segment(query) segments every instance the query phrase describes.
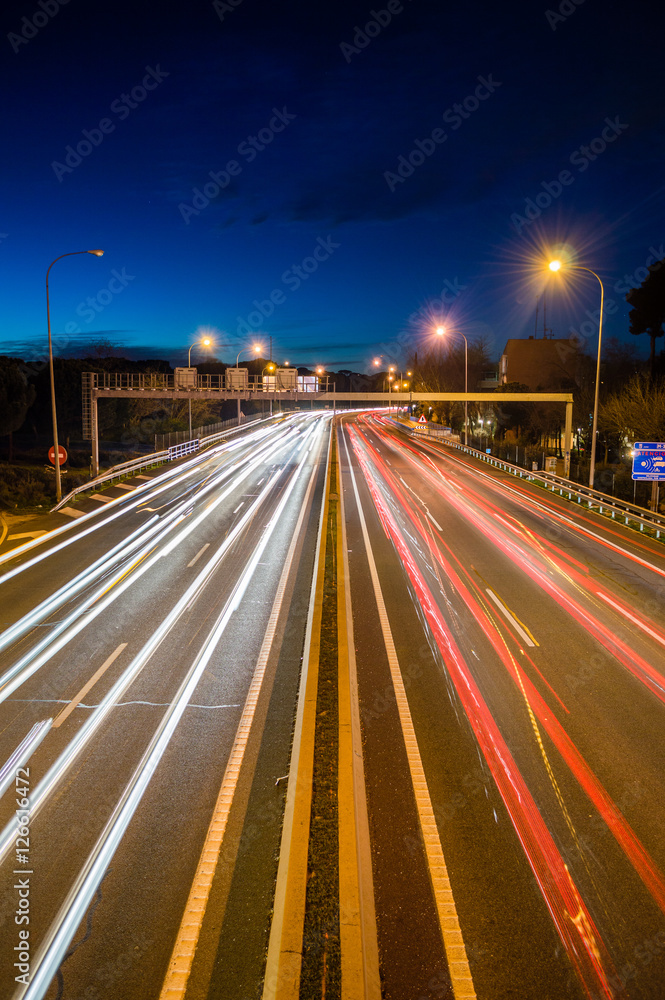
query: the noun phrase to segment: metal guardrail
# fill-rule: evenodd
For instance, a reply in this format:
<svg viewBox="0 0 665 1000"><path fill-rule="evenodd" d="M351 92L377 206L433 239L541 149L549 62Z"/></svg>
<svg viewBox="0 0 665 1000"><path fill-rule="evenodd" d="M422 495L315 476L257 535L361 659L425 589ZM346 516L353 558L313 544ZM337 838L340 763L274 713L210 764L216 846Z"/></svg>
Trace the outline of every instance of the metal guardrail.
<svg viewBox="0 0 665 1000"><path fill-rule="evenodd" d="M51 513L56 512L78 494L97 488L116 479L120 479L141 469L155 466L189 453L212 445L225 438L260 422L265 418L261 417L196 440L197 447L193 447L174 455L170 454L195 442L187 442L156 453L152 453L145 457L118 464L93 480L76 488L66 495L55 507L51 509Z"/></svg>
<svg viewBox="0 0 665 1000"><path fill-rule="evenodd" d="M546 489L579 504L585 503L587 508L615 520L622 519L627 526L638 522L641 533L647 528L654 532L657 539L665 532L665 517L626 501L622 501L609 495L558 476L553 473L528 470L492 455L451 440L449 435L428 435L431 437L511 474L533 482ZM399 422L401 428L417 434L416 428ZM424 436L422 430L419 435Z"/></svg>
<svg viewBox="0 0 665 1000"><path fill-rule="evenodd" d="M90 388L98 390L138 390L149 393L151 391L175 391L179 389L234 392L266 393L285 392L306 395L328 391L331 381L330 376L295 376L295 384L289 384L281 380L279 386L275 380L275 376L248 375L247 380L238 378L233 372L229 374L197 374L192 377L192 382L172 374L160 373L122 373L116 372L90 373L92 377Z"/></svg>
<svg viewBox="0 0 665 1000"><path fill-rule="evenodd" d="M200 450L200 439L194 439L175 445L168 447L168 460L170 461Z"/></svg>

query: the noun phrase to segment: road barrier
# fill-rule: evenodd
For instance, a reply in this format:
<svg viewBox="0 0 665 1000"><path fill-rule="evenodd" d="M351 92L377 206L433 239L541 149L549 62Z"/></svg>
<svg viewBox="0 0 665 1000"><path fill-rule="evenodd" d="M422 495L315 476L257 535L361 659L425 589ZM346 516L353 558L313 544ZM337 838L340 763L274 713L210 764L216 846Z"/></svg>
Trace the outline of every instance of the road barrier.
<svg viewBox="0 0 665 1000"><path fill-rule="evenodd" d="M418 436L432 437L449 447L454 448L510 474L535 483L539 486L579 504L584 504L589 509L615 520L622 519L627 526L639 525L639 529L642 533L648 528L658 540L665 531L665 517L656 513L649 512L638 506L548 472L530 471L504 460L452 440L450 435L428 433L427 425L410 426L394 420L398 427Z"/></svg>
<svg viewBox="0 0 665 1000"><path fill-rule="evenodd" d="M141 470L159 465L182 456L188 453L211 446L231 435L260 423L265 418L261 417L198 439L194 442L186 442L158 452L152 453L145 457L128 461L114 466L105 473L74 489L61 500L50 512L56 512L77 495L84 492L126 477ZM189 447L195 443L196 447ZM177 451L183 448L187 450Z"/></svg>

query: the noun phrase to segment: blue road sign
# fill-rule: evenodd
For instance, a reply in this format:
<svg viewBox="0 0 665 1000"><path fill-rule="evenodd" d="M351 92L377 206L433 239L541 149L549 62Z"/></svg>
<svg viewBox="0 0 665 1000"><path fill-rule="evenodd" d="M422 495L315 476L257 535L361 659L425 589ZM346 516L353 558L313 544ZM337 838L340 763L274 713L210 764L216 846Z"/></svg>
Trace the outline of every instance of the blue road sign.
<svg viewBox="0 0 665 1000"><path fill-rule="evenodd" d="M661 482L665 482L665 443L635 443L633 449L633 461L632 480L647 480Z"/></svg>

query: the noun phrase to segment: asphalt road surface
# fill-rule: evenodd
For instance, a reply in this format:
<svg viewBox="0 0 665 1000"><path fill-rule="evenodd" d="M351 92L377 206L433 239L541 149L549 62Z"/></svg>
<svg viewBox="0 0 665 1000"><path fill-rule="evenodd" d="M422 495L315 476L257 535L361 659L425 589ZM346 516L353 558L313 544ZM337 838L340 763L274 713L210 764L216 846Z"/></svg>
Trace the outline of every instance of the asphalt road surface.
<svg viewBox="0 0 665 1000"><path fill-rule="evenodd" d="M242 780L234 792L241 807L210 891L214 904L200 944L190 986L204 996L218 956L234 953L234 996L254 994L261 980L283 807L283 788L278 781L287 771L310 587L319 506L330 418L303 413L241 436L139 483L136 489L108 493L119 498L35 545L11 553L1 562L0 760L5 761L39 722L54 720L15 782L13 769L0 804L0 899L2 996L85 998L159 997L169 961L251 685L257 693ZM14 981L24 970L14 961L29 954L30 986ZM17 831L16 808L26 825Z"/></svg>
<svg viewBox="0 0 665 1000"><path fill-rule="evenodd" d="M665 554L662 545L443 446L415 440L385 417L350 415L339 422L338 447L359 702L381 995L385 1000L619 998L658 1000L665 995L665 682ZM0 555L0 763L0 973L3 996L73 1000L165 998L251 1000L261 998L297 702L325 475L330 414L302 413L252 429L225 444L80 503L81 517L58 520L58 530ZM27 964L29 985L17 981Z"/></svg>
<svg viewBox="0 0 665 1000"><path fill-rule="evenodd" d="M391 631L454 900L454 908L476 994L481 1000L625 997L653 1000L665 996L665 562L663 546L443 446L414 441L383 417L343 420L342 487L345 508L383 997L399 1000L453 996L450 955L447 962L418 826L416 801L385 640L386 628ZM377 587L388 618L381 623L376 600Z"/></svg>

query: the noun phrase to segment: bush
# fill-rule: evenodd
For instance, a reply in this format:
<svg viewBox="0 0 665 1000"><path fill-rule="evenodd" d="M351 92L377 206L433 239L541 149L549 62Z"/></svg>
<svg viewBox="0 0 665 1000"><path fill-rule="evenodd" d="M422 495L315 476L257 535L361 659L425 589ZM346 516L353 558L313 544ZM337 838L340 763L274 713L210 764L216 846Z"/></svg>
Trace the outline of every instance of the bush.
<svg viewBox="0 0 665 1000"><path fill-rule="evenodd" d="M55 473L42 468L11 465L3 463L0 466L0 505L6 509L15 510L24 510L40 507L49 508L55 504ZM89 476L67 472L61 477L63 496L88 480Z"/></svg>

